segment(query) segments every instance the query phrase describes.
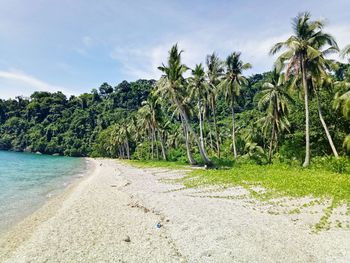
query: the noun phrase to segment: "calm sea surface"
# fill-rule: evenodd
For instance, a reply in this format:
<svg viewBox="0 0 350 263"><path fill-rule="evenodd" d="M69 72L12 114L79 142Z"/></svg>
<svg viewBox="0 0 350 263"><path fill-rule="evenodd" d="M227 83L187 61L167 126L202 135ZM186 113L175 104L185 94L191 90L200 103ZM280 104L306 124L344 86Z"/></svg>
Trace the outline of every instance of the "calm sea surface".
<svg viewBox="0 0 350 263"><path fill-rule="evenodd" d="M0 151L0 233L6 231L9 227L25 217L38 208L51 197L57 194L64 189L67 184L71 182L76 178L81 177L87 169L87 162L82 158L74 158L57 156L41 155L26 153L21 153Z"/></svg>

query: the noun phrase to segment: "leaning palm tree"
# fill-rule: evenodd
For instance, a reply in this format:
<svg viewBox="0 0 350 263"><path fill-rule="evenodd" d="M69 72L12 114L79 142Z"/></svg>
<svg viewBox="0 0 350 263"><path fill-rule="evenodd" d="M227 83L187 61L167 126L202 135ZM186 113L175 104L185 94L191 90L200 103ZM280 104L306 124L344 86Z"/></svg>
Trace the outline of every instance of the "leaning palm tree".
<svg viewBox="0 0 350 263"><path fill-rule="evenodd" d="M285 79L285 73L280 73L274 68L271 81L263 84L263 88L259 95L260 97L258 104L258 108L266 108L267 115L263 118L261 120L263 123L262 127L266 135L268 130L271 129L271 135L270 141L268 158L270 163L271 163L274 148L277 149L278 143L278 134L289 127L289 123L286 116L288 113L288 106L292 99L288 94L286 90Z"/></svg>
<svg viewBox="0 0 350 263"><path fill-rule="evenodd" d="M200 140L201 147L205 150L203 131L204 108L205 103L208 96L208 86L205 77L205 72L203 67L202 64L199 64L194 67L196 68L192 70L192 76L188 79L189 81L188 87L190 90L190 94L189 99L193 101L193 100L197 101L198 115L199 120Z"/></svg>
<svg viewBox="0 0 350 263"><path fill-rule="evenodd" d="M334 144L327 125L323 116L321 104L320 95L321 90L329 90L333 88L334 81L332 77L328 75L326 69L330 70L332 61L325 60L323 56L321 56L313 60L308 61L309 74L308 79L316 98L319 118L325 132L328 141L333 153L336 158L340 158L339 157L338 153Z"/></svg>
<svg viewBox="0 0 350 263"><path fill-rule="evenodd" d="M215 53L211 53L213 54L207 56L206 61L207 69L208 67L207 74L209 86L208 100L210 109L211 109L214 125L216 141L216 145L217 155L220 159L220 136L216 118L216 98L218 93L218 89L217 88L220 83L220 79L222 76L224 70L223 65L223 63Z"/></svg>
<svg viewBox="0 0 350 263"><path fill-rule="evenodd" d="M310 13L306 12L298 15L293 21L293 26L294 34L287 39L286 41L275 44L270 51L270 54L275 54L282 49L286 50L278 58L276 62L276 67L281 69L286 67L286 73L287 77L291 74L298 75L301 77L303 85L305 112L305 159L302 167L308 167L310 163L310 148L309 125L309 90L307 79L309 73L308 62L309 62L322 56L322 51L320 50L326 43L331 47L338 47L332 36L323 32L324 23L319 20L311 21Z"/></svg>
<svg viewBox="0 0 350 263"><path fill-rule="evenodd" d="M157 68L162 71L163 75L160 79L157 84L157 93L160 93L169 98L171 102L175 105L179 112L184 124L184 129L188 130L193 136L198 146L200 154L203 160L206 165L211 166L212 164L211 160L210 160L200 142L197 135L191 126L189 117L186 110L185 105L185 100L188 95L186 88L187 83L182 75L188 70L188 67L181 62L181 53L184 51L179 51L176 43L169 52L169 56L167 65L163 65Z"/></svg>
<svg viewBox="0 0 350 263"><path fill-rule="evenodd" d="M235 160L237 157L236 142L235 135L236 137L235 130L235 110L236 102L239 95L240 97L240 92L242 85L246 85L248 82L246 78L242 75L244 70L250 69L251 67L250 63L245 63L240 59L241 53L239 52L234 52L228 56L225 63L226 67L226 71L220 84L219 83L219 88L224 91L226 101L228 102L231 108L232 116L232 146Z"/></svg>

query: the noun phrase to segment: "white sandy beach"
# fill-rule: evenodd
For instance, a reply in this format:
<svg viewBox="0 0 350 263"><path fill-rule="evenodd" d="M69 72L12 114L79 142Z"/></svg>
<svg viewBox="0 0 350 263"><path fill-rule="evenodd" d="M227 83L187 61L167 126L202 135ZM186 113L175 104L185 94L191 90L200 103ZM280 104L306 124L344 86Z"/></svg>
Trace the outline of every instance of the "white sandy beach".
<svg viewBox="0 0 350 263"><path fill-rule="evenodd" d="M336 228L316 234L311 232L309 224L317 221L317 212L290 215L282 212L284 205L259 204L247 198L219 198L230 196L241 196L245 189L181 189L181 185L163 183L161 179L174 178L184 175L184 171L160 169L138 169L114 160L99 159L95 160L89 159L94 165L90 174L72 185L62 194L54 198L32 215L16 226L0 240L0 262L185 262L350 262L350 229ZM285 201L290 202L289 206L293 207L293 201ZM321 206L312 209L322 210ZM161 224L160 228L156 227L157 223Z"/></svg>

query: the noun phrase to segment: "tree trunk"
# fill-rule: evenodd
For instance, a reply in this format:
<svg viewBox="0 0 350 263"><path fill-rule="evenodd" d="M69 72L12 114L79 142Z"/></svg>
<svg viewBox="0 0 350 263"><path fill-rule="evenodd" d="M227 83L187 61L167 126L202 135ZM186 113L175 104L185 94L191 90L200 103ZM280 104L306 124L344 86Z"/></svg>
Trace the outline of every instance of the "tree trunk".
<svg viewBox="0 0 350 263"><path fill-rule="evenodd" d="M234 157L234 159L237 159L237 153L235 139L235 118L234 105L232 101L232 142Z"/></svg>
<svg viewBox="0 0 350 263"><path fill-rule="evenodd" d="M323 117L321 106L319 98L319 95L317 91L316 92L317 101L319 117L326 134L328 141L335 157L338 159L339 157L338 153L332 139L325 121Z"/></svg>
<svg viewBox="0 0 350 263"><path fill-rule="evenodd" d="M200 136L200 141L201 147L205 148L204 147L204 143L203 132L203 127L202 112L201 106L200 102L198 102L199 120Z"/></svg>
<svg viewBox="0 0 350 263"><path fill-rule="evenodd" d="M163 139L159 130L157 129L159 139L161 147L161 151L163 160L167 160L165 150Z"/></svg>
<svg viewBox="0 0 350 263"><path fill-rule="evenodd" d="M216 141L217 155L219 159L220 157L220 137L217 125L216 118L216 111L215 106L214 99L212 99L212 110L214 125L216 136Z"/></svg>
<svg viewBox="0 0 350 263"><path fill-rule="evenodd" d="M153 161L154 157L154 138L152 128L150 128L150 132L151 142L151 150L152 148L151 153L151 157Z"/></svg>
<svg viewBox="0 0 350 263"><path fill-rule="evenodd" d="M271 138L269 150L269 154L268 159L269 157L269 163L273 162L272 161L273 146L273 142L275 137L275 124L273 123L271 134Z"/></svg>
<svg viewBox="0 0 350 263"><path fill-rule="evenodd" d="M180 117L181 119L185 140L187 155L189 161L191 165L196 165L197 163L193 157L190 147L189 140L189 133L187 128L185 124L182 116Z"/></svg>
<svg viewBox="0 0 350 263"><path fill-rule="evenodd" d="M181 104L176 97L177 96L174 96L175 100L175 102L183 118L184 122L185 125L188 130L188 131L192 133L199 149L200 154L204 162L207 166L212 166L212 163L207 154L205 150L202 146L199 140L197 135L191 127L189 119L185 110Z"/></svg>
<svg viewBox="0 0 350 263"><path fill-rule="evenodd" d="M156 128L153 128L154 139L155 141L156 153L156 157L158 161L159 159L159 147L156 134Z"/></svg>
<svg viewBox="0 0 350 263"><path fill-rule="evenodd" d="M208 124L209 132L210 147L213 151L215 150L213 140L212 131L210 125L211 124Z"/></svg>
<svg viewBox="0 0 350 263"><path fill-rule="evenodd" d="M151 145L151 138L149 133L148 136L148 160L152 159L151 158L151 150L152 152Z"/></svg>
<svg viewBox="0 0 350 263"><path fill-rule="evenodd" d="M130 149L128 140L126 140L125 143L127 155L127 159L130 159Z"/></svg>
<svg viewBox="0 0 350 263"><path fill-rule="evenodd" d="M310 144L309 125L309 108L308 89L306 75L305 60L303 55L301 58L301 66L303 82L304 94L305 114L305 159L303 165L303 167L308 167L310 163Z"/></svg>

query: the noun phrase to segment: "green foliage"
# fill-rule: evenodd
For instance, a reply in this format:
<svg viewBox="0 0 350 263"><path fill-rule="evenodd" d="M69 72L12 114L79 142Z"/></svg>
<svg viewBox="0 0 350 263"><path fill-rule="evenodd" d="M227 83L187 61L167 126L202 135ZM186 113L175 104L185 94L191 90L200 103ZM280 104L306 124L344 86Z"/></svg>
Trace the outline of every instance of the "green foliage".
<svg viewBox="0 0 350 263"><path fill-rule="evenodd" d="M123 161L136 167L143 168L162 168L181 169L188 169L189 167L187 163L186 162L182 162L162 161L157 161L135 160L123 160Z"/></svg>
<svg viewBox="0 0 350 263"><path fill-rule="evenodd" d="M323 22L312 21L309 13L303 13L296 17L293 25L294 35L284 42L276 44L272 49L272 54L285 47L285 52L280 55L276 63L283 71L277 68L272 71L246 77L243 73L252 66L241 61L241 52L232 52L224 62L214 53L207 56L206 67L200 63L191 71L192 75L187 78L183 74L190 70L181 60L182 51L175 45L170 49L168 60L158 68L163 74L160 80L140 80L133 82L124 81L114 87L106 83L88 93L68 98L63 93L35 92L28 98L19 97L7 100L0 100L0 150L27 151L78 156L132 158L140 160L164 160L197 163L211 165L211 159L217 165L227 165L236 159L235 164L265 164L269 162L300 165L306 154L306 117L309 116L310 153L315 159L312 166L321 166L328 171L343 173L348 171L347 159L321 158L332 154L336 148L341 156L346 156L350 147L350 92L350 64L326 60L327 53L339 51L332 36L323 33ZM304 102L305 90L308 90L309 114L306 114ZM305 72L301 72L301 63L305 63ZM349 55L347 47L342 54ZM330 147L332 139L335 147ZM325 137L325 129L329 135ZM317 37L310 37L316 33Z"/></svg>
<svg viewBox="0 0 350 263"><path fill-rule="evenodd" d="M99 93L96 89L90 93L86 93L79 96L72 96L68 99L60 92L53 93L45 92L35 92L29 98L17 97L16 99L0 100L0 149L4 150L29 151L50 154L56 153L71 156L103 156L112 157L116 156L106 149L108 143L104 141L102 132L114 123L120 122L141 106L142 101L146 99L155 82L154 80L140 80L130 83L125 81L113 88L105 82L99 89Z"/></svg>
<svg viewBox="0 0 350 263"><path fill-rule="evenodd" d="M303 169L298 166L292 166L285 164L262 165L250 164L235 164L232 169L206 170L195 170L181 180L187 188L212 185L237 186L243 186L249 189L253 186L259 185L269 190L260 196L262 198L284 196L297 197L312 196L318 198L329 198L333 199L334 204L338 204L343 201L350 203L350 175L333 172L320 168Z"/></svg>
<svg viewBox="0 0 350 263"><path fill-rule="evenodd" d="M332 172L345 174L349 174L350 172L350 165L349 158L347 157L335 158L332 156L325 156L323 157L317 157L313 159L312 163L312 167L314 167L318 169L325 169Z"/></svg>

